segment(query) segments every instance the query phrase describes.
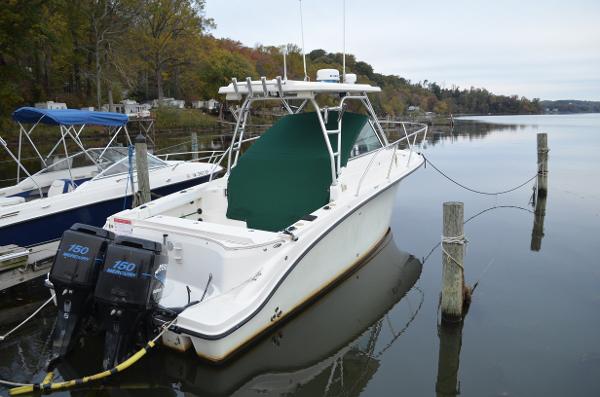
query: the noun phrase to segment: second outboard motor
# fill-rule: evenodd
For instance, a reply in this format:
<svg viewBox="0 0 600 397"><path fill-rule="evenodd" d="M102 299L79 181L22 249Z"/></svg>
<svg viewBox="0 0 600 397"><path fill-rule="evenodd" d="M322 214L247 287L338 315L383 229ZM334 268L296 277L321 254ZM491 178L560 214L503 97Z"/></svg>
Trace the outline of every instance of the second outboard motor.
<svg viewBox="0 0 600 397"><path fill-rule="evenodd" d="M102 267L108 243L114 237L113 233L97 227L77 223L64 232L48 278L54 286L58 313L58 317L53 339L53 359L63 357L68 351L74 336L83 316L89 313L93 299L94 288L99 271Z"/></svg>
<svg viewBox="0 0 600 397"><path fill-rule="evenodd" d="M152 312L157 306L161 296L166 271L167 257L161 254L162 248L161 243L127 236L117 236L114 242L108 246L103 268L98 278L95 293L95 298L100 308L102 322L106 330L103 364L104 369L110 369L122 361L133 347L136 335L143 325L143 321L149 318Z"/></svg>

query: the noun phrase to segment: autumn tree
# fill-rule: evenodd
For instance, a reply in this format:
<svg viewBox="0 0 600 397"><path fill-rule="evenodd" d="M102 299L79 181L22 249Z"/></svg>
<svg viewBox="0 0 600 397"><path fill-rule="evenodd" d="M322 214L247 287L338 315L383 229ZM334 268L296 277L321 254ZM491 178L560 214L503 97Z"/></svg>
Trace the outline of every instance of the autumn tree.
<svg viewBox="0 0 600 397"><path fill-rule="evenodd" d="M196 48L200 35L207 29L214 26L213 20L204 17L205 0L147 0L140 12L136 34L139 44L139 50L149 69L154 73L157 97L161 100L164 96L164 79L169 77L169 73L177 74L179 68L193 63L197 55Z"/></svg>

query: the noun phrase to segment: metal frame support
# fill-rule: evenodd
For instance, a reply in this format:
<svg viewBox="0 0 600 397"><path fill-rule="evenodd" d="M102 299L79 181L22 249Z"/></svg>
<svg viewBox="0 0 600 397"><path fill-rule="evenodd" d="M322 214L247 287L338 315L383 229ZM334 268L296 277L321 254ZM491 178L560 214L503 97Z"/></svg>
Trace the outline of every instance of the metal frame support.
<svg viewBox="0 0 600 397"><path fill-rule="evenodd" d="M267 77L263 76L260 78L261 80L263 90L263 94L265 98L269 96L268 90L266 82L266 78Z"/></svg>

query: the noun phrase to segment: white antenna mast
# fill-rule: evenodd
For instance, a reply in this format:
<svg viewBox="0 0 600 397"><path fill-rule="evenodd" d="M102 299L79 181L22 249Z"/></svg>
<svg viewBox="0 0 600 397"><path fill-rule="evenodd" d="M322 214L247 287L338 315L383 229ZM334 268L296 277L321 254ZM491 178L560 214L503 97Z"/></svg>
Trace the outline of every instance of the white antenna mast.
<svg viewBox="0 0 600 397"><path fill-rule="evenodd" d="M284 81L287 81L287 65L286 61L287 51L287 45L284 45L283 48L283 58L284 76Z"/></svg>
<svg viewBox="0 0 600 397"><path fill-rule="evenodd" d="M301 31L302 51L303 60L304 74L304 81L308 81L307 71L306 64L305 48L304 41L303 20L302 11L302 0L299 0L300 13Z"/></svg>
<svg viewBox="0 0 600 397"><path fill-rule="evenodd" d="M345 80L346 72L346 34L345 36L346 28L346 0L343 0L343 60L342 79L342 83L345 83L346 79Z"/></svg>

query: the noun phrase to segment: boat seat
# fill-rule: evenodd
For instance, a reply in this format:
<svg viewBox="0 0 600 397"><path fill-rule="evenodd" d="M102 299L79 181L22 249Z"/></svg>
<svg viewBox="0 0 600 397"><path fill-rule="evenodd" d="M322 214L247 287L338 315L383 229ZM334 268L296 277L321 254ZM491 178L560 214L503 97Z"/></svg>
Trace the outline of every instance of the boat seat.
<svg viewBox="0 0 600 397"><path fill-rule="evenodd" d="M1 197L0 200L0 207L6 207L23 203L27 200L23 197L17 196L13 196L11 197Z"/></svg>
<svg viewBox="0 0 600 397"><path fill-rule="evenodd" d="M51 197L63 194L69 192L73 190L73 182L69 179L58 179L53 181L48 190L47 195L49 197Z"/></svg>
<svg viewBox="0 0 600 397"><path fill-rule="evenodd" d="M228 201L227 218L244 221L249 228L270 231L281 231L304 216L327 204L330 198L329 188L332 182L330 160L316 113L309 112L284 116L266 131L239 159L229 176L227 193ZM366 116L344 111L342 123L342 137L341 166L345 166L357 137L363 128L372 128ZM329 112L327 129L337 129L338 112ZM331 134L329 138L332 144L333 151L337 152L337 135Z"/></svg>

